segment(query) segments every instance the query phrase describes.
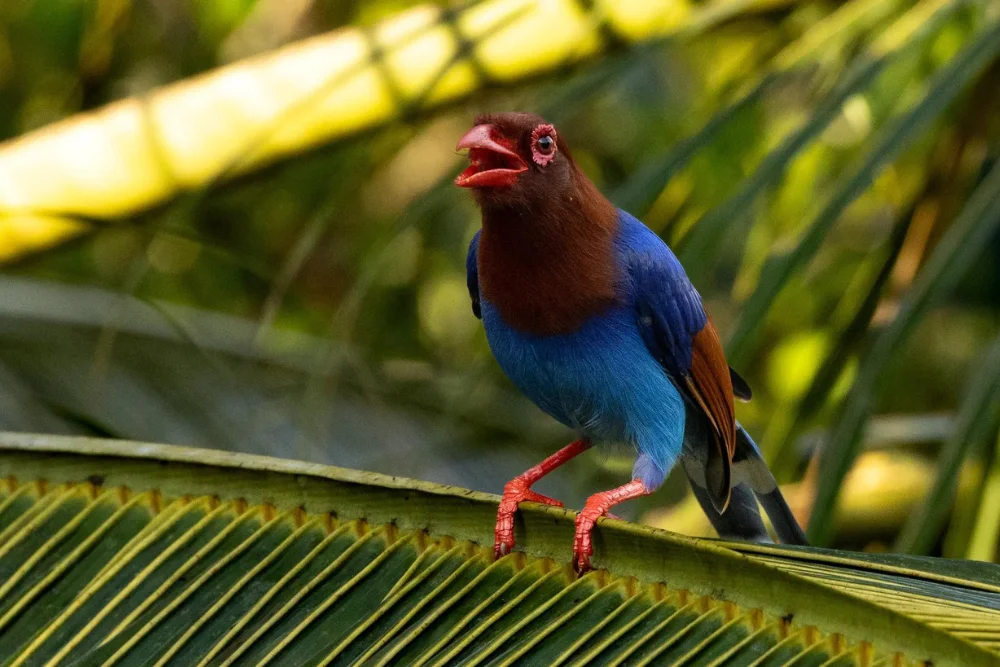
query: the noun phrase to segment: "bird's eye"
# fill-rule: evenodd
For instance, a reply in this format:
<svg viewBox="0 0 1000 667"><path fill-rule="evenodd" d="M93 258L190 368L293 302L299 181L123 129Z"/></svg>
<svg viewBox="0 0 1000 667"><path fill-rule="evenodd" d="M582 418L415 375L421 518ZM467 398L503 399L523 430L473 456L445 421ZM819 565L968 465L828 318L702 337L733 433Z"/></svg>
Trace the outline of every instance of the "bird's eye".
<svg viewBox="0 0 1000 667"><path fill-rule="evenodd" d="M551 124L544 123L534 127L531 137L532 160L542 168L555 159L557 148L555 128Z"/></svg>

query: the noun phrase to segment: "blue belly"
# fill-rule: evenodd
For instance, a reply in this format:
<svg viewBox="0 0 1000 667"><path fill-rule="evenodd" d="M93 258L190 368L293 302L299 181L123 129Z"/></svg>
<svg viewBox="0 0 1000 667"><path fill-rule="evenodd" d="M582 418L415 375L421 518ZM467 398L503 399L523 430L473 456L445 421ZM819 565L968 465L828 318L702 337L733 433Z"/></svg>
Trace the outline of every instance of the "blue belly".
<svg viewBox="0 0 1000 667"><path fill-rule="evenodd" d="M671 469L681 452L685 425L685 411L683 399L659 363L651 355L640 336L633 309L618 308L588 320L580 330L568 335L539 337L517 331L506 325L492 304L482 301L482 317L490 346L500 366L524 394L551 416L595 442L621 442L634 446L641 458L636 467L652 464L661 476Z"/></svg>

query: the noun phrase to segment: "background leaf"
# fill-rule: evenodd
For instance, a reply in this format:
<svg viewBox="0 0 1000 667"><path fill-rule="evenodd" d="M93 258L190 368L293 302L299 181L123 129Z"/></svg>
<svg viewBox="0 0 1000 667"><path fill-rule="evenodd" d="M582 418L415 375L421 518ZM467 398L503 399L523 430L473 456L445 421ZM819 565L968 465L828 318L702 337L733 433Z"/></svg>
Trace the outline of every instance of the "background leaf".
<svg viewBox="0 0 1000 667"><path fill-rule="evenodd" d="M943 238L902 303L894 321L877 339L861 364L861 370L831 438L820 459L824 474L819 480L816 506L810 525L810 537L822 543L828 533L831 510L840 481L855 453L860 434L860 426L871 410L871 404L882 369L895 349L912 329L921 314L957 284L963 271L990 240L1000 226L1000 162L984 178L962 213Z"/></svg>
<svg viewBox="0 0 1000 667"><path fill-rule="evenodd" d="M896 545L898 551L920 553L929 551L946 520L953 501L962 462L969 458L970 450L991 444L998 425L997 412L1000 405L1000 339L985 352L962 400L955 430L942 450L941 457L935 481L919 508L904 525Z"/></svg>

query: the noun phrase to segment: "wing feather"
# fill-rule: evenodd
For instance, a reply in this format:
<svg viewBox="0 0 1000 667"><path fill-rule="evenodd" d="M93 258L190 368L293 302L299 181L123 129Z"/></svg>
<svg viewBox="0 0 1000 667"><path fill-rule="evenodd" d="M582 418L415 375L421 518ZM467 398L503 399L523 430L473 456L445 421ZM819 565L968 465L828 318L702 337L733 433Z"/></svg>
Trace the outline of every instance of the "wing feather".
<svg viewBox="0 0 1000 667"><path fill-rule="evenodd" d="M714 505L720 513L729 505L732 461L736 448L736 428L733 382L719 335L704 309L701 298L671 250L648 229L636 227L627 261L641 334L650 352L661 364L683 396L705 416L712 433L706 465L707 489ZM749 397L749 389L741 380L740 393Z"/></svg>
<svg viewBox="0 0 1000 667"><path fill-rule="evenodd" d="M717 332L710 320L706 320L704 328L695 335L693 340L690 370L684 381L688 391L702 410L712 426L714 451L710 450L706 472L709 492L718 511L724 511L730 499L732 461L736 450L736 427L733 389L721 342Z"/></svg>
<svg viewBox="0 0 1000 667"><path fill-rule="evenodd" d="M725 447L728 458L732 459L736 449L736 427L733 388L721 341L716 329L709 318L702 330L694 336L690 374L687 378L687 384L703 408Z"/></svg>

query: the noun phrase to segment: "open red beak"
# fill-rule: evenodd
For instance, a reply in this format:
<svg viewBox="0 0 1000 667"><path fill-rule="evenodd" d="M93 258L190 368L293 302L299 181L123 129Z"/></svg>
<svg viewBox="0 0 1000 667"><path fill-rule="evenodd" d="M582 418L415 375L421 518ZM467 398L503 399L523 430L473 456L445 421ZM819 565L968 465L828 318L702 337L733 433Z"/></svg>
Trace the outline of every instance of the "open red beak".
<svg viewBox="0 0 1000 667"><path fill-rule="evenodd" d="M455 180L456 185L467 188L496 187L508 187L516 181L520 173L527 171L528 167L519 155L510 147L505 144L496 127L490 124L475 126L459 140L456 150L468 149L470 164Z"/></svg>

